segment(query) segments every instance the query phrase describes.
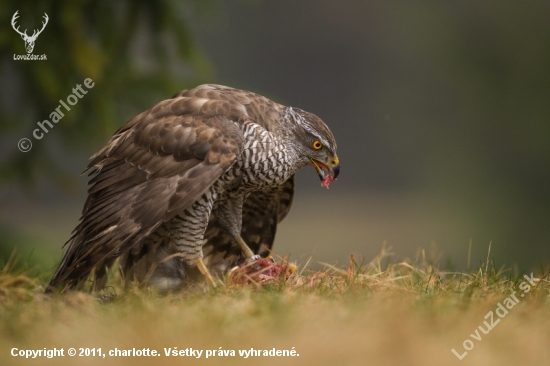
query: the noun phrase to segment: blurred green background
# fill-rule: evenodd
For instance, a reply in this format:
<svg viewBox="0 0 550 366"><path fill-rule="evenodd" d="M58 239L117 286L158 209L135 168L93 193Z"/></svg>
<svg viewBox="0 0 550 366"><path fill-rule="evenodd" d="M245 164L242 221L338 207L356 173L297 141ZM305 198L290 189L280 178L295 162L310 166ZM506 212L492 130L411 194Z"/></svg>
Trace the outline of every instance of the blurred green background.
<svg viewBox="0 0 550 366"><path fill-rule="evenodd" d="M61 247L76 224L86 195L86 177L79 176L91 156L128 119L182 89L205 83L218 83L251 90L288 105L299 107L319 115L331 128L338 141L342 172L329 191L322 190L313 168L300 171L295 203L287 219L280 225L274 249L301 262L308 259L343 264L352 253L369 261L386 241L398 258L414 258L422 247L428 254L437 248L442 268L466 269L470 242L472 268L485 261L489 244L496 263L527 270L550 264L550 3L536 0L440 1L260 1L123 1L6 1L0 5L0 260L2 263L16 246L24 259L52 270L61 256ZM39 141L32 138L32 131L86 78L94 79L95 87ZM14 61L14 54L26 54L22 38L11 28L11 18L18 9L20 30L40 28L44 11L50 21L36 41L34 55L47 54L47 61ZM25 136L34 143L31 152L19 152L17 142Z"/></svg>

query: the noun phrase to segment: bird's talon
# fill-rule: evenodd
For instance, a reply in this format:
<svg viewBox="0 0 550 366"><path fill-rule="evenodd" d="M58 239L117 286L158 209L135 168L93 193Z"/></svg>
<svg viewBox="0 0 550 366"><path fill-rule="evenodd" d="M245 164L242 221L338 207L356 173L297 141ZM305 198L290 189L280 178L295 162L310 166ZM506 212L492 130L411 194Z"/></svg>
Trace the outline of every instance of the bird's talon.
<svg viewBox="0 0 550 366"><path fill-rule="evenodd" d="M253 256L246 258L246 262L247 264L250 263L254 262L261 258L260 255L253 255Z"/></svg>
<svg viewBox="0 0 550 366"><path fill-rule="evenodd" d="M204 276L211 286L215 288L217 286L216 282L210 273L210 272L208 268L205 264L201 256L199 259L195 261L195 264L199 270Z"/></svg>

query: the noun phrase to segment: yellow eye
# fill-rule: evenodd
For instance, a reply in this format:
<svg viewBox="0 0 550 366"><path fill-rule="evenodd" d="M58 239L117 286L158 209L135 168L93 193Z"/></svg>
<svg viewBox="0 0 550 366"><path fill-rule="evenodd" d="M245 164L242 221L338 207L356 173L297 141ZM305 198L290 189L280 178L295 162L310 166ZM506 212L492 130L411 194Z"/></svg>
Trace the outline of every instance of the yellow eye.
<svg viewBox="0 0 550 366"><path fill-rule="evenodd" d="M315 140L312 144L313 149L318 150L320 150L323 146L323 145L319 140Z"/></svg>

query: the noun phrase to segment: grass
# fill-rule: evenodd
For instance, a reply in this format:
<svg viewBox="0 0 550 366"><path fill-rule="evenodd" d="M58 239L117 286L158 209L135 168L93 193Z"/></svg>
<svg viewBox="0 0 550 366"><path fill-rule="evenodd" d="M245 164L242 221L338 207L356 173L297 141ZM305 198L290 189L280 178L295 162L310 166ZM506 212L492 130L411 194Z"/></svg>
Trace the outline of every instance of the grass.
<svg viewBox="0 0 550 366"><path fill-rule="evenodd" d="M267 365L450 365L454 364L475 365L550 365L550 326L549 275L542 273L522 298L525 280L522 273L514 275L509 270L499 269L489 260L468 273L448 273L440 271L421 254L416 262L394 262L389 252L383 251L368 264L357 263L351 256L348 268L339 268L326 264L322 271L308 270L306 263L287 279L280 278L265 284L235 284L228 278L217 289L198 286L165 296L160 296L149 290L135 288L123 294L118 276L110 280L113 297L107 301L94 294L75 292L64 295L47 296L42 293L48 276L27 270L16 270L10 260L0 273L0 363L8 365L81 365L195 364L200 365L242 364ZM120 350L149 348L162 354L154 357L70 357L66 354L69 348L101 348L103 354L116 348ZM65 357L29 359L9 355L13 347L32 350L64 348ZM241 357L238 351L238 350L294 350L299 356L290 357L260 356ZM183 356L164 356L165 348L184 350L191 348L204 351L199 359ZM497 309L515 290L518 301L502 319L497 316ZM486 335L477 328L487 329L485 316L492 310L496 324ZM235 356L219 356L220 352L234 350ZM466 355L463 344L469 347L474 346ZM461 361L450 349L463 356ZM206 360L206 350L210 350L210 357Z"/></svg>

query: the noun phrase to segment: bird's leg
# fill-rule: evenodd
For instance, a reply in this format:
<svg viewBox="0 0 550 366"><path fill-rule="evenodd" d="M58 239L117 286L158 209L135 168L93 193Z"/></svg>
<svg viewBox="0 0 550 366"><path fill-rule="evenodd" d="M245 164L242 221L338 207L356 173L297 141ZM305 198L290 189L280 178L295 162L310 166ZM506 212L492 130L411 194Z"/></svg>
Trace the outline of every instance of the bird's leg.
<svg viewBox="0 0 550 366"><path fill-rule="evenodd" d="M196 266L202 274L210 283L213 287L217 287L216 283L214 279L204 262L201 256L200 258L194 262Z"/></svg>
<svg viewBox="0 0 550 366"><path fill-rule="evenodd" d="M254 257L256 257L253 252L245 242L240 235L236 235L235 239L240 248L247 259L248 260L253 260L257 259Z"/></svg>
<svg viewBox="0 0 550 366"><path fill-rule="evenodd" d="M251 262L259 258L259 256L255 256L253 252L240 235L242 230L242 216L243 204L245 197L244 193L240 192L237 192L224 202L224 203L216 208L215 214L219 222L221 227L225 229L233 238L238 245L245 257L247 262Z"/></svg>

